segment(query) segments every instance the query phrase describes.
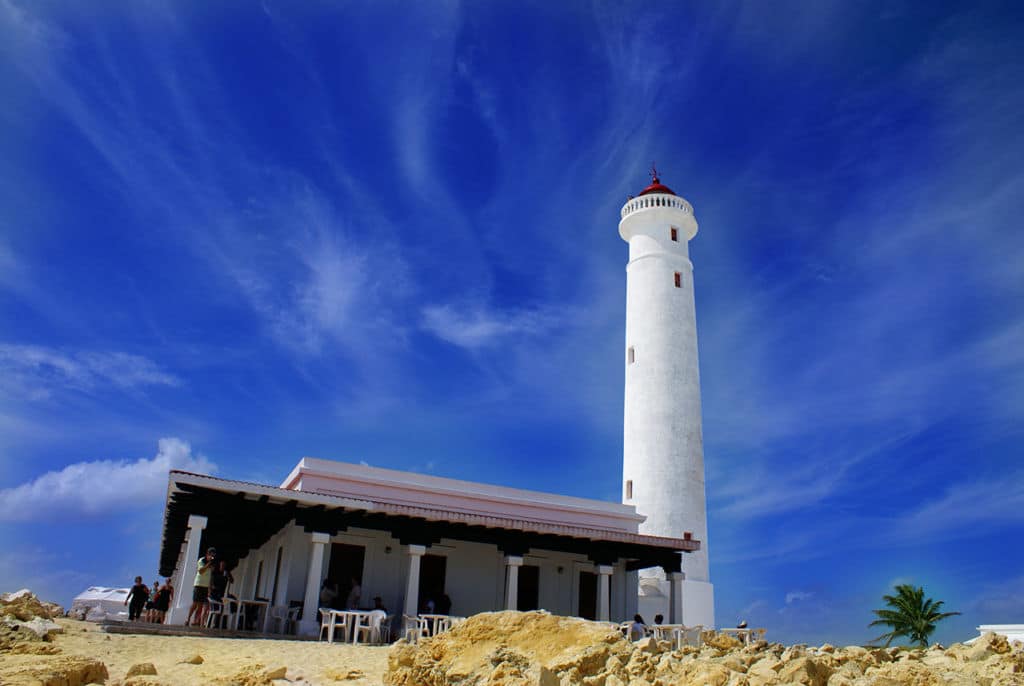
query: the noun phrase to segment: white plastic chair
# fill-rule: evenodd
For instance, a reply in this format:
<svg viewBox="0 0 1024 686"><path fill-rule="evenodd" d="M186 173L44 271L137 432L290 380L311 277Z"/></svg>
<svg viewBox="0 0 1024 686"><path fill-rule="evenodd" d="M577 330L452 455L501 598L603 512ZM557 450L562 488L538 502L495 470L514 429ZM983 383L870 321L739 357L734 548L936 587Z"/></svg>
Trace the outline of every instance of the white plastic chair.
<svg viewBox="0 0 1024 686"><path fill-rule="evenodd" d="M204 625L205 628L220 628L220 620L223 616L224 607L223 603L215 600L209 600L206 618Z"/></svg>
<svg viewBox="0 0 1024 686"><path fill-rule="evenodd" d="M683 626L679 631L679 646L688 645L700 648L702 644L702 634L704 629L703 625L697 625L690 627Z"/></svg>
<svg viewBox="0 0 1024 686"><path fill-rule="evenodd" d="M379 643L380 639L380 631L381 623L386 616L386 612L382 610L375 610L359 617L359 621L354 625L354 642L359 643L364 636L367 643Z"/></svg>
<svg viewBox="0 0 1024 686"><path fill-rule="evenodd" d="M405 639L411 643L415 643L421 638L430 637L430 631L429 622L425 619L421 618L417 616L403 615L404 630L403 632Z"/></svg>
<svg viewBox="0 0 1024 686"><path fill-rule="evenodd" d="M390 644L392 639L392 633L391 628L392 616L387 614L381 622L379 640L380 643Z"/></svg>
<svg viewBox="0 0 1024 686"><path fill-rule="evenodd" d="M298 613L300 608L290 608L287 606L280 605L274 606L270 610L270 619L273 625L272 631L276 633L287 634L290 628L294 627L297 620Z"/></svg>
<svg viewBox="0 0 1024 686"><path fill-rule="evenodd" d="M325 629L328 637L328 642L333 643L336 626L336 617L332 612L330 608L319 608L319 612L321 617L321 627L318 640L322 640ZM348 633L344 628L342 633Z"/></svg>
<svg viewBox="0 0 1024 686"><path fill-rule="evenodd" d="M452 617L444 617L436 620L434 627L434 635L438 635L447 631L451 628L452 624Z"/></svg>

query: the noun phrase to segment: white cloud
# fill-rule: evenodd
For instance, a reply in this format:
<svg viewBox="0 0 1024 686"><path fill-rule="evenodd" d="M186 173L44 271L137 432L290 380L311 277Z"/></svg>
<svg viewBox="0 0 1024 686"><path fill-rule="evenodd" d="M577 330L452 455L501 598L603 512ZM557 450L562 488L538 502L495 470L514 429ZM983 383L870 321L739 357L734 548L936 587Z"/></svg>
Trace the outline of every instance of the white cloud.
<svg viewBox="0 0 1024 686"><path fill-rule="evenodd" d="M146 357L122 352L92 351L65 352L54 348L32 345L0 344L0 374L7 379L7 386L14 384L36 397L50 387L59 386L85 390L106 386L128 389L144 386L177 386L181 384L178 378L164 371L154 362Z"/></svg>
<svg viewBox="0 0 1024 686"><path fill-rule="evenodd" d="M481 348L497 342L510 336L528 336L544 333L552 327L556 320L552 313L540 310L501 311L489 310L479 307L458 308L450 304L426 306L422 311L422 325L427 331L444 340L464 348L473 349Z"/></svg>
<svg viewBox="0 0 1024 686"><path fill-rule="evenodd" d="M806 591L789 591L785 597L785 605L791 605L796 602L807 600L813 597L814 593Z"/></svg>
<svg viewBox="0 0 1024 686"><path fill-rule="evenodd" d="M166 491L168 471L173 469L205 473L215 473L218 467L203 455L193 453L190 443L178 438L161 438L158 443L158 453L151 459L141 458L133 462L125 460L104 460L71 464L58 471L50 471L29 482L10 488L0 490L0 522L42 520L69 514L94 515L159 503Z"/></svg>

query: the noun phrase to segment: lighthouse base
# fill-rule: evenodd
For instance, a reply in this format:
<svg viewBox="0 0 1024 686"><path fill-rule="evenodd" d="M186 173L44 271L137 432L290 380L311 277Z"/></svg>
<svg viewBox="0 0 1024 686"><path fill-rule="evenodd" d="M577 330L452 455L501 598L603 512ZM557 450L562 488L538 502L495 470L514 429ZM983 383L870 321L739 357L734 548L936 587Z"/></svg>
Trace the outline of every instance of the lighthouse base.
<svg viewBox="0 0 1024 686"><path fill-rule="evenodd" d="M707 629L715 628L713 586L710 582L684 580L682 586L683 624L688 627L700 625ZM637 608L637 613L641 615L646 623L653 624L655 615L662 614L664 623L668 623L670 615L669 607L670 597L669 580L642 576L639 582Z"/></svg>

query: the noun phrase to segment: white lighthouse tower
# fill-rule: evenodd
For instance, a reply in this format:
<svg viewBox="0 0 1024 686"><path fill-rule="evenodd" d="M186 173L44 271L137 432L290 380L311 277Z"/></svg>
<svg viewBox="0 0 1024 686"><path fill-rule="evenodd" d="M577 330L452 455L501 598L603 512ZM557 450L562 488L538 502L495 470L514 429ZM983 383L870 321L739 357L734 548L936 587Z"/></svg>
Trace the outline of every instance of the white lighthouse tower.
<svg viewBox="0 0 1024 686"><path fill-rule="evenodd" d="M683 624L714 627L713 589L709 576L699 374L692 265L688 252L688 241L695 237L698 227L690 204L661 183L654 169L651 184L622 207L618 233L628 243L625 384L623 500L648 518L640 527L642 533L673 537L691 536L702 543L700 551L683 556ZM638 609L647 622L658 612L668 617L669 583L661 569L641 570Z"/></svg>

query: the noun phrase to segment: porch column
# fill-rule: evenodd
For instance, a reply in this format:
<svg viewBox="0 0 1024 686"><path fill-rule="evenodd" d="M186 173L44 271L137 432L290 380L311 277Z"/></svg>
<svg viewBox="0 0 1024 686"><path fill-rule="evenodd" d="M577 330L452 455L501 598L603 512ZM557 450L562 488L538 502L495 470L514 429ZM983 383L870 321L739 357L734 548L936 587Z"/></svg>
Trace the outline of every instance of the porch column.
<svg viewBox="0 0 1024 686"><path fill-rule="evenodd" d="M318 614L319 596L325 544L329 543L331 536L327 533L315 532L311 534L312 542L312 547L303 607L302 619L299 625L299 633L309 635L318 632L320 624L320 619Z"/></svg>
<svg viewBox="0 0 1024 686"><path fill-rule="evenodd" d="M411 544L407 546L409 558L409 572L407 578L407 584L405 598L404 614L415 617L418 613L420 566L421 557L425 554L426 547L422 545L417 545Z"/></svg>
<svg viewBox="0 0 1024 686"><path fill-rule="evenodd" d="M685 572L672 572L667 575L670 583L669 621L670 624L683 624L683 583L685 576Z"/></svg>
<svg viewBox="0 0 1024 686"><path fill-rule="evenodd" d="M612 565L597 565L596 570L598 575L597 592L597 621L610 621L609 595L610 583L610 579L613 569Z"/></svg>
<svg viewBox="0 0 1024 686"><path fill-rule="evenodd" d="M510 555L504 558L507 571L506 590L506 605L505 609L515 611L518 606L518 574L519 568L523 563L523 557Z"/></svg>
<svg viewBox="0 0 1024 686"><path fill-rule="evenodd" d="M289 548L285 545L282 555L281 566L277 580L277 596L271 600L273 604L287 607L289 603L288 590L292 558Z"/></svg>
<svg viewBox="0 0 1024 686"><path fill-rule="evenodd" d="M168 624L183 624L187 617L192 601L192 595L193 581L197 572L197 564L200 551L200 545L203 531L207 525L208 521L207 517L198 515L189 515L188 520L188 541L182 566L182 575L179 582L180 586L175 588L174 599L174 604L166 620Z"/></svg>
<svg viewBox="0 0 1024 686"><path fill-rule="evenodd" d="M239 560L233 573L237 578L235 583L230 585L232 594L240 600L245 598L244 594L245 588L248 578L248 573L250 565L250 559L248 555L244 559Z"/></svg>

